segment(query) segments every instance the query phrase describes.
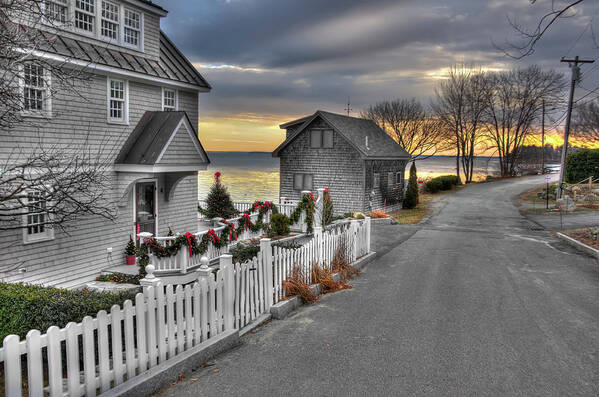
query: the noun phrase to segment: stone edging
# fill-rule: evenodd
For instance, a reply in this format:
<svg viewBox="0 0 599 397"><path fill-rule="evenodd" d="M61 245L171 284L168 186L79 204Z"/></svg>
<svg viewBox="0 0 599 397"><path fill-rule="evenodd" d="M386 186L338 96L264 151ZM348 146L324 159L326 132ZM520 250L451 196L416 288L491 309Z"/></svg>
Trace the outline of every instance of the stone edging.
<svg viewBox="0 0 599 397"><path fill-rule="evenodd" d="M221 353L230 349L239 344L239 332L235 330L233 331L226 331L168 360L138 375L116 387L106 392L105 395L116 396L129 396L152 395L168 385L182 373L188 373L194 370L211 358Z"/></svg>
<svg viewBox="0 0 599 397"><path fill-rule="evenodd" d="M581 242L562 233L557 232L557 237L579 250L599 259L599 250L596 249Z"/></svg>
<svg viewBox="0 0 599 397"><path fill-rule="evenodd" d="M291 312L304 304L303 300L299 296L295 296L289 299L279 302L271 307L270 311L273 319L281 320L288 316ZM368 264L374 260L376 256L376 252L372 252L355 261L352 265L355 269L359 270L363 268ZM309 287L316 296L321 294L321 284L314 284ZM341 273L334 273L333 278L338 282L341 278Z"/></svg>

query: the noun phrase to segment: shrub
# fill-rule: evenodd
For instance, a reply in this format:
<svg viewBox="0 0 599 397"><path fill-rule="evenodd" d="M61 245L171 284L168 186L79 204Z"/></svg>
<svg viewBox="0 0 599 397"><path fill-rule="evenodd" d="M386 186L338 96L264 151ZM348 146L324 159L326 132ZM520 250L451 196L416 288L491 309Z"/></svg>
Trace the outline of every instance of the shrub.
<svg viewBox="0 0 599 397"><path fill-rule="evenodd" d="M440 179L435 178L425 183L424 188L425 191L429 193L436 193L442 190L443 185Z"/></svg>
<svg viewBox="0 0 599 397"><path fill-rule="evenodd" d="M285 214L277 213L272 215L270 222L269 235L271 237L278 235L282 236L290 234L290 228L291 220Z"/></svg>
<svg viewBox="0 0 599 397"><path fill-rule="evenodd" d="M417 170L414 161L411 166L410 171L409 180L407 189L406 196L403 201L403 208L410 209L416 207L418 203L418 191Z"/></svg>
<svg viewBox="0 0 599 397"><path fill-rule="evenodd" d="M261 248L257 245L240 243L235 246L231 248L229 252L232 256L233 263L243 263L256 257Z"/></svg>
<svg viewBox="0 0 599 397"><path fill-rule="evenodd" d="M292 275L282 282L285 291L286 297L299 296L306 303L313 303L318 300L318 296L314 294L310 288L310 285L306 281L306 277L302 270L295 266L292 271Z"/></svg>
<svg viewBox="0 0 599 397"><path fill-rule="evenodd" d="M131 236L130 235L130 239L125 248L125 255L129 256L133 256L136 255L136 248L135 243Z"/></svg>
<svg viewBox="0 0 599 397"><path fill-rule="evenodd" d="M365 219L365 215L363 213L359 212L354 212L353 214L353 218L356 219Z"/></svg>
<svg viewBox="0 0 599 397"><path fill-rule="evenodd" d="M380 210L376 210L369 213L368 216L372 218L388 218L388 216L384 211Z"/></svg>
<svg viewBox="0 0 599 397"><path fill-rule="evenodd" d="M139 281L142 277L138 274L136 275L132 275L121 273L112 273L108 274L101 275L96 278L97 281L112 282L119 284L132 284L139 285Z"/></svg>
<svg viewBox="0 0 599 397"><path fill-rule="evenodd" d="M135 293L129 292L112 293L106 292L90 292L22 284L0 283L0 340L12 333L24 338L29 330L36 329L43 333L51 326L65 327L68 322L80 322L86 315L95 316L99 310L109 311L113 305L121 305L125 300L134 298Z"/></svg>
<svg viewBox="0 0 599 397"><path fill-rule="evenodd" d="M322 225L323 227L333 222L335 217L334 217L333 213L334 209L331 197L328 188L326 188L324 192L323 201L323 214Z"/></svg>
<svg viewBox="0 0 599 397"><path fill-rule="evenodd" d="M599 177L599 149L581 149L567 155L565 170L565 179L567 183L578 183L591 176L595 179Z"/></svg>

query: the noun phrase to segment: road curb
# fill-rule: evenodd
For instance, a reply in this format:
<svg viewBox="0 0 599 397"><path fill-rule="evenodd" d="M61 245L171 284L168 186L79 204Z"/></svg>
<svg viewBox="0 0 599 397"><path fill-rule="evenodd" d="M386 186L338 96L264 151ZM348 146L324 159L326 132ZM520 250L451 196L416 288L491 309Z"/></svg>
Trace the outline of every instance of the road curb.
<svg viewBox="0 0 599 397"><path fill-rule="evenodd" d="M575 248L596 258L599 259L599 250L589 246L579 241L564 234L557 232L556 234L558 238L559 238Z"/></svg>
<svg viewBox="0 0 599 397"><path fill-rule="evenodd" d="M232 331L226 331L192 348L138 375L103 394L109 396L130 396L151 395L170 385L181 373L188 373L194 370L211 358L234 347L239 344L239 332L236 330Z"/></svg>
<svg viewBox="0 0 599 397"><path fill-rule="evenodd" d="M288 316L292 312L304 304L303 300L297 296L292 297L292 298L279 302L271 307L270 311L273 319L281 320ZM360 270L367 266L371 262L376 258L376 252L372 252L357 260L352 265L355 269ZM320 284L314 284L310 286L313 293L318 296L323 292ZM333 276L334 280L338 282L341 280L341 274L336 272Z"/></svg>

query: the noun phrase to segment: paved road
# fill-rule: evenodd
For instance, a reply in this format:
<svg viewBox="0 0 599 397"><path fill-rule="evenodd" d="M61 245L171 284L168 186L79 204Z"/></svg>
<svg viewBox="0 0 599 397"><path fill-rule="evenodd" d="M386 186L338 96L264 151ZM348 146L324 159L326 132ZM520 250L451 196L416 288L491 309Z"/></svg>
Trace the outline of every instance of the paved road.
<svg viewBox="0 0 599 397"><path fill-rule="evenodd" d="M386 253L369 266L356 281L354 289L325 296L319 303L303 308L286 320L273 322L244 338L241 346L216 358L211 366L197 371L185 380L165 391L163 396L274 395L296 396L305 395L524 395L555 396L599 394L599 264L595 259L579 254L521 216L510 198L536 183L536 178L472 185L445 197L438 205L438 212L421 227L386 226L377 228L376 234L382 236L377 248Z"/></svg>

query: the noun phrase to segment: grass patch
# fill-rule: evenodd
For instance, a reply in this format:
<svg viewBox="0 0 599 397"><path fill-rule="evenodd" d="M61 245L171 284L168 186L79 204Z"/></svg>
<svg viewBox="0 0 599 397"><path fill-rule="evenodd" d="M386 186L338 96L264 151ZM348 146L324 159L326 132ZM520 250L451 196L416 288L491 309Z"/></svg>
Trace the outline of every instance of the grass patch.
<svg viewBox="0 0 599 397"><path fill-rule="evenodd" d="M391 212L389 215L393 217L399 224L417 224L421 222L423 218L424 218L431 213L431 203L434 198L442 196L460 189L465 185L461 185L451 190L443 191L434 194L423 192L419 193L419 200L417 206L411 209L402 209L398 211Z"/></svg>
<svg viewBox="0 0 599 397"><path fill-rule="evenodd" d="M525 203L537 204L541 205L546 203L546 199L539 198L539 193L544 192L546 188L547 184L542 184L526 190L519 195L518 198L519 201ZM549 203L549 207L555 206L555 200L550 196ZM557 182L548 184L551 192L557 185Z"/></svg>

